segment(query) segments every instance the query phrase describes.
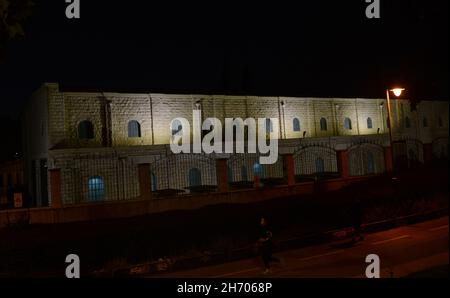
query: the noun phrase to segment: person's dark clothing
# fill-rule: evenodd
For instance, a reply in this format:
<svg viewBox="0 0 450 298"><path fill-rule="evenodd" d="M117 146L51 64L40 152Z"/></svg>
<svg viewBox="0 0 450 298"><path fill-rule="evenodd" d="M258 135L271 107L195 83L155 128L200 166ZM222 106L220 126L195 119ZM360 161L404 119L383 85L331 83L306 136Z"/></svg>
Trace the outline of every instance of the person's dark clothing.
<svg viewBox="0 0 450 298"><path fill-rule="evenodd" d="M270 269L270 262L280 262L280 260L279 259L272 256L272 234L269 228L261 226L260 233L259 237L261 246L261 255L264 265L266 269ZM265 239L266 240L261 240L261 239Z"/></svg>
<svg viewBox="0 0 450 298"><path fill-rule="evenodd" d="M270 228L266 226L261 226L260 228L259 235L259 239L266 239L266 240L261 242L262 245L272 245L272 234Z"/></svg>

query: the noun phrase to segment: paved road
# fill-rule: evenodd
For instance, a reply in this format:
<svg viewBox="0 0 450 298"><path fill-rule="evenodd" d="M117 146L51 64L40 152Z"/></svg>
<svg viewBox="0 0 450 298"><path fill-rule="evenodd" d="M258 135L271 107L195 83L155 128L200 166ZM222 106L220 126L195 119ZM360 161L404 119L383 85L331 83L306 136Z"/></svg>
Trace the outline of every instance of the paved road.
<svg viewBox="0 0 450 298"><path fill-rule="evenodd" d="M372 234L367 235L364 241L350 247L333 247L328 244L302 249L283 252L275 255L284 259L284 266L275 264L269 277L342 277L346 278L357 277L365 277L366 266L365 259L368 254L376 254L380 257L381 277L401 277L410 275L417 272L421 272L435 268L444 268L448 267L449 234L448 217L443 218ZM148 277L186 277L190 278L203 277L231 278L236 277L263 277L262 270L262 264L258 258L245 260L191 270L150 276Z"/></svg>

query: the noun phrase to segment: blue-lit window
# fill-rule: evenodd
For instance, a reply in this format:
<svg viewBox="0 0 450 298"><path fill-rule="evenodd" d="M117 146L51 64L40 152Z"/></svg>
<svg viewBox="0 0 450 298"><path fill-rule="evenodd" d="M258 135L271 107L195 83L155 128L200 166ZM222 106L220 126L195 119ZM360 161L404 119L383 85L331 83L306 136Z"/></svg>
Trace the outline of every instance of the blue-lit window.
<svg viewBox="0 0 450 298"><path fill-rule="evenodd" d="M301 130L300 121L298 118L294 118L293 121L293 131L295 132L299 132Z"/></svg>
<svg viewBox="0 0 450 298"><path fill-rule="evenodd" d="M100 201L104 199L105 195L104 181L103 181L102 177L98 176L94 176L89 178L88 183L88 199L91 201Z"/></svg>
<svg viewBox="0 0 450 298"><path fill-rule="evenodd" d="M78 134L80 139L93 139L94 137L94 131L93 124L89 121L85 120L85 121L80 122L78 126Z"/></svg>
<svg viewBox="0 0 450 298"><path fill-rule="evenodd" d="M351 130L352 128L352 124L350 118L345 118L344 123L344 128L348 130Z"/></svg>
<svg viewBox="0 0 450 298"><path fill-rule="evenodd" d="M128 123L128 137L131 138L140 138L141 136L141 129L140 125L138 121L133 120Z"/></svg>
<svg viewBox="0 0 450 298"><path fill-rule="evenodd" d="M198 186L202 185L201 173L199 169L195 168L193 168L189 170L189 186Z"/></svg>
<svg viewBox="0 0 450 298"><path fill-rule="evenodd" d="M325 171L324 164L324 160L322 158L318 157L315 161L316 173L324 173Z"/></svg>
<svg viewBox="0 0 450 298"><path fill-rule="evenodd" d="M325 118L321 118L320 121L320 130L323 131L327 131L327 122Z"/></svg>
<svg viewBox="0 0 450 298"><path fill-rule="evenodd" d="M369 117L367 119L367 127L368 129L372 129L373 127L372 119Z"/></svg>
<svg viewBox="0 0 450 298"><path fill-rule="evenodd" d="M255 176L262 177L263 175L263 168L261 164L257 163L255 163L253 167L254 175Z"/></svg>

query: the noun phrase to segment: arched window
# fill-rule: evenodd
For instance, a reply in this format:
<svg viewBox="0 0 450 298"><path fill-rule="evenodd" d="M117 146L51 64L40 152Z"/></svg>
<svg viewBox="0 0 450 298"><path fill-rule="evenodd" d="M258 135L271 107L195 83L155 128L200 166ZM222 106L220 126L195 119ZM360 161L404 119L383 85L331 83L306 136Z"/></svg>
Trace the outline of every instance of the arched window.
<svg viewBox="0 0 450 298"><path fill-rule="evenodd" d="M367 166L368 174L374 174L375 172L375 166L374 157L372 152L368 152L367 159Z"/></svg>
<svg viewBox="0 0 450 298"><path fill-rule="evenodd" d="M272 122L270 118L266 118L265 124L266 126L266 133L274 132L273 131L273 127Z"/></svg>
<svg viewBox="0 0 450 298"><path fill-rule="evenodd" d="M318 157L315 161L316 173L323 173L325 172L324 165L324 160L322 158Z"/></svg>
<svg viewBox="0 0 450 298"><path fill-rule="evenodd" d="M141 136L141 129L140 125L138 121L132 120L133 121L129 121L128 126L128 137L131 138L140 138Z"/></svg>
<svg viewBox="0 0 450 298"><path fill-rule="evenodd" d="M248 181L247 171L247 167L245 165L241 167L241 181Z"/></svg>
<svg viewBox="0 0 450 298"><path fill-rule="evenodd" d="M104 199L105 193L104 182L101 176L93 176L88 179L88 199L91 201L100 201Z"/></svg>
<svg viewBox="0 0 450 298"><path fill-rule="evenodd" d="M93 139L94 137L94 131L93 126L91 122L87 120L83 121L81 121L78 126L78 135L80 139Z"/></svg>
<svg viewBox="0 0 450 298"><path fill-rule="evenodd" d="M439 117L438 120L438 125L439 127L443 127L443 121L441 117Z"/></svg>
<svg viewBox="0 0 450 298"><path fill-rule="evenodd" d="M301 130L300 121L298 118L294 118L293 121L293 131L295 132L299 132Z"/></svg>
<svg viewBox="0 0 450 298"><path fill-rule="evenodd" d="M405 128L410 128L411 126L410 118L409 117L405 117Z"/></svg>
<svg viewBox="0 0 450 298"><path fill-rule="evenodd" d="M372 119L369 117L367 119L367 127L368 129L372 129L373 127Z"/></svg>
<svg viewBox="0 0 450 298"><path fill-rule="evenodd" d="M151 191L153 192L157 190L157 179L155 173L151 172L150 174L151 182Z"/></svg>
<svg viewBox="0 0 450 298"><path fill-rule="evenodd" d="M320 121L320 130L323 131L327 131L327 122L325 118L321 118Z"/></svg>
<svg viewBox="0 0 450 298"><path fill-rule="evenodd" d="M262 177L263 175L263 168L261 164L257 163L255 163L253 167L254 176Z"/></svg>
<svg viewBox="0 0 450 298"><path fill-rule="evenodd" d="M201 173L199 169L195 168L191 168L189 171L189 186L198 186L202 185Z"/></svg>
<svg viewBox="0 0 450 298"><path fill-rule="evenodd" d="M171 125L171 127L172 135L176 135L178 133L182 131L182 126L181 121L177 120L174 120Z"/></svg>
<svg viewBox="0 0 450 298"><path fill-rule="evenodd" d="M428 121L426 117L423 117L423 127L428 127Z"/></svg>
<svg viewBox="0 0 450 298"><path fill-rule="evenodd" d="M352 124L350 118L348 118L348 117L344 119L344 128L348 130L351 130L352 128Z"/></svg>

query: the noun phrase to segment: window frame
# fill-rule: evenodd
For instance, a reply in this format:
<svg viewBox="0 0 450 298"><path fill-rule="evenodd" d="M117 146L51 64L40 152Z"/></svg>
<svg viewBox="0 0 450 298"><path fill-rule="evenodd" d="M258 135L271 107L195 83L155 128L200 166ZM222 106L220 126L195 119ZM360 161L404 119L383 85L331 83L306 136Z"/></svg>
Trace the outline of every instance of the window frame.
<svg viewBox="0 0 450 298"><path fill-rule="evenodd" d="M350 118L349 117L345 117L344 122L344 128L347 130L352 130L352 123Z"/></svg>
<svg viewBox="0 0 450 298"><path fill-rule="evenodd" d="M294 132L301 132L301 123L299 118L298 117L294 117L292 121L293 129Z"/></svg>
<svg viewBox="0 0 450 298"><path fill-rule="evenodd" d="M128 138L140 138L142 137L141 128L139 121L135 120L130 120L128 123ZM136 126L131 126L134 125Z"/></svg>
<svg viewBox="0 0 450 298"><path fill-rule="evenodd" d="M328 131L327 122L326 118L325 117L321 117L320 122L320 130L323 131Z"/></svg>
<svg viewBox="0 0 450 298"><path fill-rule="evenodd" d="M88 201L94 202L99 201L104 201L105 199L106 193L105 182L102 176L96 175L88 177ZM93 181L94 179L99 181Z"/></svg>
<svg viewBox="0 0 450 298"><path fill-rule="evenodd" d="M366 121L367 123L367 129L373 129L373 122L371 117L368 117Z"/></svg>
<svg viewBox="0 0 450 298"><path fill-rule="evenodd" d="M81 140L91 140L95 138L95 134L94 125L91 120L83 120L78 123L78 138Z"/></svg>

